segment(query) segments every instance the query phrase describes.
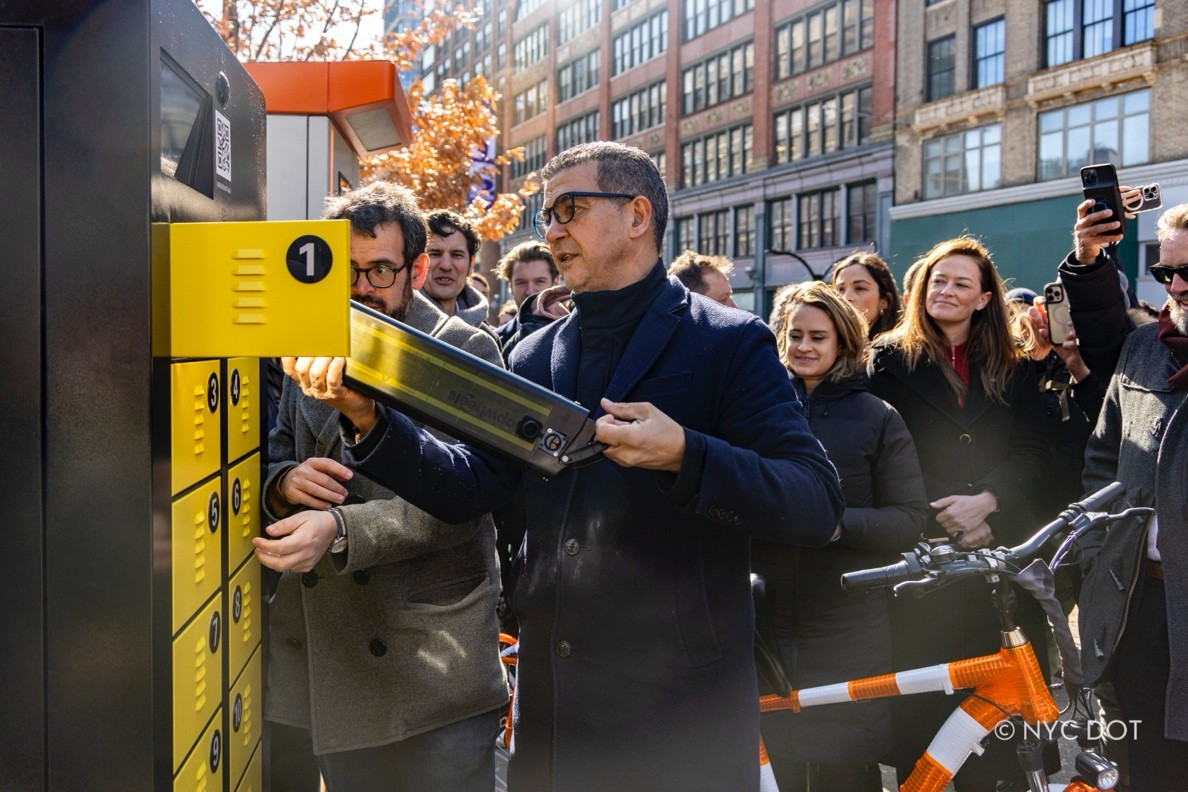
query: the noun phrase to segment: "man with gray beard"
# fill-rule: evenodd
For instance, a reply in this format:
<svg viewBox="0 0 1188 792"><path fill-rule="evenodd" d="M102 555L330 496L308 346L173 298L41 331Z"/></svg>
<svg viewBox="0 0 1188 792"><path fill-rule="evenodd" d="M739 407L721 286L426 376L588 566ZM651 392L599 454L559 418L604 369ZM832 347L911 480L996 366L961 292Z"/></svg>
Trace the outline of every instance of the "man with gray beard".
<svg viewBox="0 0 1188 792"><path fill-rule="evenodd" d="M1126 300L1118 285L1118 269L1112 246L1123 238L1109 209L1093 212L1093 200L1079 205L1074 250L1059 269L1086 362L1094 372L1113 372L1097 427L1086 448L1083 484L1090 492L1117 480L1126 486L1126 506L1154 506L1155 515L1141 524L1116 526L1085 550L1085 576L1079 603L1083 664L1087 683L1113 682L1125 727L1133 792L1181 791L1188 772L1188 406L1188 207L1188 203L1172 207L1160 217L1155 231L1160 244L1159 263L1150 268L1151 275L1166 288L1168 298L1156 322L1134 329L1126 313Z"/></svg>

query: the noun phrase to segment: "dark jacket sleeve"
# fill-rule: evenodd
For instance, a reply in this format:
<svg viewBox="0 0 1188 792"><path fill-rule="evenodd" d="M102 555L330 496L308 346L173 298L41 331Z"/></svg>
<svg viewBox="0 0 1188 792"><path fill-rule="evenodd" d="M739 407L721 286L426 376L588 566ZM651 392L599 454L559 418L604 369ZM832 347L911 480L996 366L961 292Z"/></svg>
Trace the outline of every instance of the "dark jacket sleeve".
<svg viewBox="0 0 1188 792"><path fill-rule="evenodd" d="M869 507L847 507L843 516L840 543L845 546L872 551L901 552L908 549L923 532L929 512L928 503L915 445L901 416L888 404L882 419L881 438L873 464L873 505Z"/></svg>
<svg viewBox="0 0 1188 792"><path fill-rule="evenodd" d="M1079 408L1085 415L1090 425L1095 425L1103 405L1106 391L1106 384L1108 377L1099 376L1091 370L1088 375L1081 380L1071 385L1070 390L1073 399Z"/></svg>
<svg viewBox="0 0 1188 792"><path fill-rule="evenodd" d="M702 433L705 449L699 487L688 508L699 516L737 528L759 539L821 547L829 541L840 520L844 503L836 471L799 410L784 369L777 356L772 333L757 320L746 325L735 347L734 355L721 372L721 394L713 432ZM681 470L681 475L698 472Z"/></svg>
<svg viewBox="0 0 1188 792"><path fill-rule="evenodd" d="M465 444L444 442L396 410L381 410L376 425L356 444L344 418L340 420L345 463L391 490L416 507L445 522L460 523L474 519L506 503L518 488L521 472L517 465L479 451Z"/></svg>
<svg viewBox="0 0 1188 792"><path fill-rule="evenodd" d="M1088 265L1079 265L1071 252L1060 265L1059 275L1069 302L1070 316L1077 333L1081 355L1087 367L1106 381L1115 370L1124 339L1135 327L1127 311L1126 296L1120 288L1117 262L1112 252L1103 250L1096 261Z"/></svg>

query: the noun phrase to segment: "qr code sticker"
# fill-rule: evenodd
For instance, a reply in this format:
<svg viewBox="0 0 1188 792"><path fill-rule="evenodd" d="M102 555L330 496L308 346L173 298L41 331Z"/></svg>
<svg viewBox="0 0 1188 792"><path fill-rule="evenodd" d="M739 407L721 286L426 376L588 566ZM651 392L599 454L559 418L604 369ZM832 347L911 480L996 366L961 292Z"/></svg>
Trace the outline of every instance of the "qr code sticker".
<svg viewBox="0 0 1188 792"><path fill-rule="evenodd" d="M232 176L231 167L231 132L229 120L216 110L215 115L215 144L216 172L219 177L229 182Z"/></svg>

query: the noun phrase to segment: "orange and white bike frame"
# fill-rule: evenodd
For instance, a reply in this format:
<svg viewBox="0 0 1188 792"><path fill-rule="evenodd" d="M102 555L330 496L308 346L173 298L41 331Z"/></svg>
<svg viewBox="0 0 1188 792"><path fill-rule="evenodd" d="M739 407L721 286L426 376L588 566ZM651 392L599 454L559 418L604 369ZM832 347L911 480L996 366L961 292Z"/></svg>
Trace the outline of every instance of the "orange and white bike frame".
<svg viewBox="0 0 1188 792"><path fill-rule="evenodd" d="M900 787L900 792L942 792L972 753L982 753L981 742L997 725L1013 716L1020 716L1028 725L1053 724L1059 717L1059 711L1044 680L1032 647L1020 629L1003 634L1003 646L998 653L934 666L792 691L787 696L767 695L760 698L760 712L787 710L797 712L808 707L941 691L951 695L958 689L972 689L972 694L963 700L941 727L905 782ZM777 789L762 742L760 748L762 792ZM1052 792L1095 792L1096 788L1080 781L1066 785L1051 785Z"/></svg>

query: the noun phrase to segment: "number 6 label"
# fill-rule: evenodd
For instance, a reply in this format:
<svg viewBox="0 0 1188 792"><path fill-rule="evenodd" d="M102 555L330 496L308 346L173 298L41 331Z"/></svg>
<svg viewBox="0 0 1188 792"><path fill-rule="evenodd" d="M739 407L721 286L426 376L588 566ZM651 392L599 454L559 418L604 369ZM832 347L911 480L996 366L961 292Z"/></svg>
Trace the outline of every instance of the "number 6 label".
<svg viewBox="0 0 1188 792"><path fill-rule="evenodd" d="M327 242L320 237L313 235L304 235L291 242L286 254L286 264L291 275L300 282L311 284L321 281L331 270L333 257L331 249Z"/></svg>

